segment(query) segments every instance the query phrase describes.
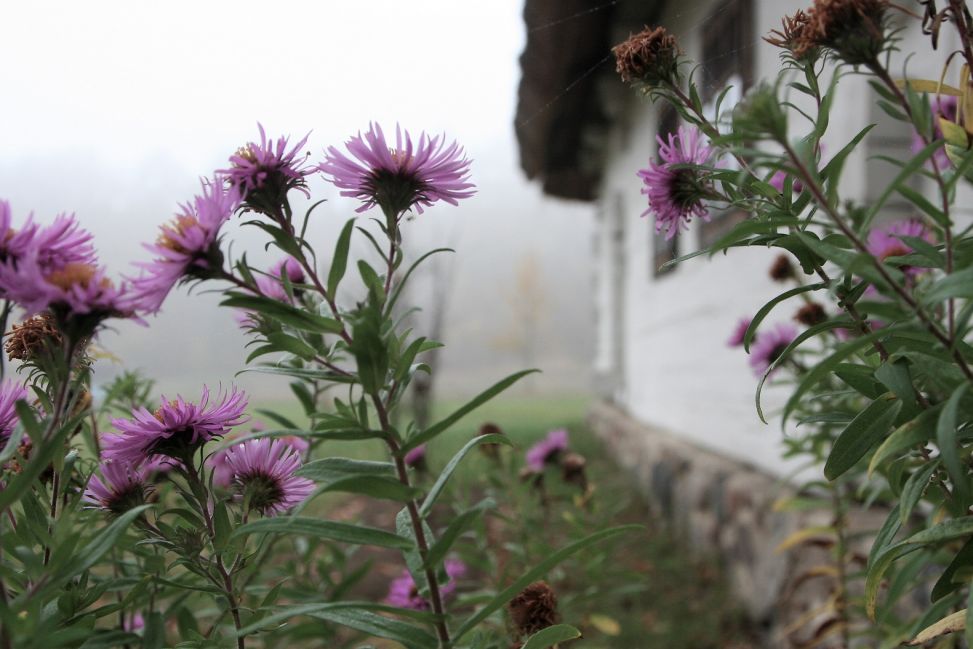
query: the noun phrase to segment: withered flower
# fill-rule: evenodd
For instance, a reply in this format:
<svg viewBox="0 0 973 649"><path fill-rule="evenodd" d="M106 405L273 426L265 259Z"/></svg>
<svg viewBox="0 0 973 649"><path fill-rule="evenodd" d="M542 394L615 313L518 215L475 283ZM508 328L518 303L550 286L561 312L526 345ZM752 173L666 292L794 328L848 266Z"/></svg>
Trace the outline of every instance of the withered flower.
<svg viewBox="0 0 973 649"><path fill-rule="evenodd" d="M646 28L614 47L612 51L616 58L616 70L625 83L642 83L650 87L675 83L678 78L678 59L681 54L675 38L662 27Z"/></svg>
<svg viewBox="0 0 973 649"><path fill-rule="evenodd" d="M819 46L835 52L839 58L851 65L874 64L886 45L885 31L889 4L888 0L816 0L809 14L809 22L801 32L801 38L794 51L795 58L803 58Z"/></svg>
<svg viewBox="0 0 973 649"><path fill-rule="evenodd" d="M510 601L507 607L518 634L528 636L557 623L557 599L555 593L545 581L538 581L529 585Z"/></svg>
<svg viewBox="0 0 973 649"><path fill-rule="evenodd" d="M817 52L817 48L806 49L805 33L810 22L810 16L802 10L798 10L793 16L785 16L782 20L782 28L778 30L773 30L763 39L770 44L789 51L796 59L803 60L812 59Z"/></svg>
<svg viewBox="0 0 973 649"><path fill-rule="evenodd" d="M827 320L828 316L823 306L816 302L809 302L798 310L794 317L795 321L810 327L821 323Z"/></svg>
<svg viewBox="0 0 973 649"><path fill-rule="evenodd" d="M574 484L578 486L583 490L587 490L588 483L586 473L586 458L579 453L571 452L562 457L561 464L564 481L569 484Z"/></svg>
<svg viewBox="0 0 973 649"><path fill-rule="evenodd" d="M479 445L480 451L488 457L494 460L499 459L500 448L501 444L492 442L487 442ZM503 435L504 433L500 427L493 423L487 422L481 426L477 434L478 436L495 435Z"/></svg>
<svg viewBox="0 0 973 649"><path fill-rule="evenodd" d="M62 344L63 338L55 323L54 317L47 311L26 320L19 325L15 324L7 335L5 350L10 360L28 361L37 358L39 354L46 350L59 348Z"/></svg>
<svg viewBox="0 0 973 649"><path fill-rule="evenodd" d="M769 271L769 277L775 281L782 282L795 277L794 269L787 255L783 254L777 256Z"/></svg>

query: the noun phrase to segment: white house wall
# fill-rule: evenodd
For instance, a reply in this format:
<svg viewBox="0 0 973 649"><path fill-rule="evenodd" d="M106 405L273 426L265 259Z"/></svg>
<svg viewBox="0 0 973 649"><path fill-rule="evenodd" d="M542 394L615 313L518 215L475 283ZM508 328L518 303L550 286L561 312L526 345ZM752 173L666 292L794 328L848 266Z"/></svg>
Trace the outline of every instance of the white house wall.
<svg viewBox="0 0 973 649"><path fill-rule="evenodd" d="M636 171L647 166L656 153L656 110L647 100L635 100L613 132L601 192L597 239L596 301L598 317L598 352L595 365L607 395L638 420L704 447L784 476L791 468L780 461L780 424L762 425L757 418L753 400L756 381L741 349L729 349L725 342L740 317L750 315L784 288L768 279L767 270L777 253L766 249L732 250L729 255L689 260L666 275L652 277L651 216L639 218L647 206ZM869 113L873 93L862 77L845 82L835 104L825 154L836 152L875 116ZM805 0L755 2L755 78L774 78L780 67L778 50L757 39L779 26L781 17L809 4ZM698 61L701 47L699 26L713 10L718 11L720 2L675 2L659 22L674 33L688 56ZM879 190L878 181L892 172L875 170L863 150L849 159L843 181L846 194L862 201ZM910 62L910 71L938 78L938 65L929 59ZM679 255L698 248L699 232L695 226L682 236ZM765 408L769 411L783 402L787 388L765 390ZM786 304L768 318L767 324L790 320L799 304ZM924 46L913 33L904 45L906 51ZM620 220L624 225L623 243L612 243ZM616 292L624 299L612 300Z"/></svg>

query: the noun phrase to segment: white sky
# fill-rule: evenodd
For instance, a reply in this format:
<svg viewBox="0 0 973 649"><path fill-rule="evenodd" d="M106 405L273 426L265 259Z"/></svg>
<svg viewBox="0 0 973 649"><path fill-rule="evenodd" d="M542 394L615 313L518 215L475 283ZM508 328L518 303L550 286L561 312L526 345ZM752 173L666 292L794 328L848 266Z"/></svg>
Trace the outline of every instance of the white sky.
<svg viewBox="0 0 973 649"><path fill-rule="evenodd" d="M466 146L480 194L457 207L433 208L410 226L425 248L451 244L459 250L447 343L484 347L507 314L503 304L516 260L532 255L540 258L545 281L553 294L550 324L572 321L573 334L549 336L553 363L586 368L589 303L578 299L578 284L587 281L590 209L544 199L519 170L513 127L519 57L524 41L521 0L362 0L274 3L198 2L8 2L0 4L0 197L11 201L16 222L32 210L44 222L60 211L74 212L95 235L103 260L118 274L143 253L138 244L155 238L157 229L197 188L197 178L225 165L227 156L245 141L256 138L259 120L271 135L311 133L312 160L375 120L392 130L397 121L411 131L444 132ZM186 371L205 381L227 380L242 360L230 313L211 314L199 299L175 296L150 330L123 328L124 337L105 341L131 365L144 367L165 385L184 386ZM333 198L315 219L311 232L326 252L336 231L357 205L317 179L311 184L316 198ZM168 345L191 351L191 363L159 352L159 335ZM234 248L260 249L253 233L243 233ZM496 362L483 370L494 376Z"/></svg>

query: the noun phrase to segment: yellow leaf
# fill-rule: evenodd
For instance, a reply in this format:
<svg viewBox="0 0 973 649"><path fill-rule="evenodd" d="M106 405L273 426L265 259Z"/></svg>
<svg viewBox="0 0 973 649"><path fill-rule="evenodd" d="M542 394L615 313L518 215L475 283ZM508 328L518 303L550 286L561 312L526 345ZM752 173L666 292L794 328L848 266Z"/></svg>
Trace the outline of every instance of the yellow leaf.
<svg viewBox="0 0 973 649"><path fill-rule="evenodd" d="M589 620L590 624L603 634L614 637L620 635L621 631L621 626L616 620L606 615L596 613L589 616Z"/></svg>
<svg viewBox="0 0 973 649"><path fill-rule="evenodd" d="M944 618L929 626L923 630L912 640L907 643L908 646L919 646L939 637L958 631L965 629L965 624L966 608Z"/></svg>
<svg viewBox="0 0 973 649"><path fill-rule="evenodd" d="M911 87L914 91L935 94L947 95L959 97L963 94L959 89L943 84L937 81L912 79L896 80L896 85L903 89L907 85Z"/></svg>
<svg viewBox="0 0 973 649"><path fill-rule="evenodd" d="M969 146L969 139L966 130L962 127L955 123L940 116L939 124L946 142L955 146L966 148Z"/></svg>
<svg viewBox="0 0 973 649"><path fill-rule="evenodd" d="M832 536L834 529L830 526L819 526L817 527L811 527L798 530L790 535L776 547L775 552L781 553L810 539L824 535Z"/></svg>

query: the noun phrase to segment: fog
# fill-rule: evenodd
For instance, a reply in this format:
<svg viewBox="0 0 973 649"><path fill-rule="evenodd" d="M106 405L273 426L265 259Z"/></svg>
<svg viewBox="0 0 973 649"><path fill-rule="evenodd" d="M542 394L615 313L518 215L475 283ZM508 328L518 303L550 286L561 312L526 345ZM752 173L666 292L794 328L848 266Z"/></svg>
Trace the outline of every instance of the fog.
<svg viewBox="0 0 973 649"><path fill-rule="evenodd" d="M226 165L227 155L256 135L259 120L271 135L311 133L309 149L317 161L326 145L337 145L375 120L390 130L397 122L414 133L424 129L460 141L470 157L478 194L457 207L438 205L406 224L405 240L410 255L446 245L458 250L450 262L438 262L426 272L450 273L442 387L448 391L467 392L528 362L546 371L532 386L544 392L587 388L593 314L590 301L591 206L545 199L519 172L513 126L519 54L525 41L519 1L371 1L270 4L249 2L87 3L7 3L0 10L4 33L0 43L0 130L0 197L11 201L16 223L32 211L44 223L60 212L74 212L95 236L102 260L117 277L147 253L140 248L198 187L198 178ZM242 374L245 341L229 311L217 309L218 297L205 284L192 292L180 288L146 327L123 323L98 341L105 357L97 366L96 381L104 381L121 368L142 368L167 391L196 392L200 383L236 382L272 399L287 389L282 381ZM317 177L310 182L314 197L330 199L312 215L309 237L323 259L329 258L335 234L358 206ZM258 234L233 223L226 240L261 264L271 261ZM536 345L526 345L518 305L539 303Z"/></svg>

